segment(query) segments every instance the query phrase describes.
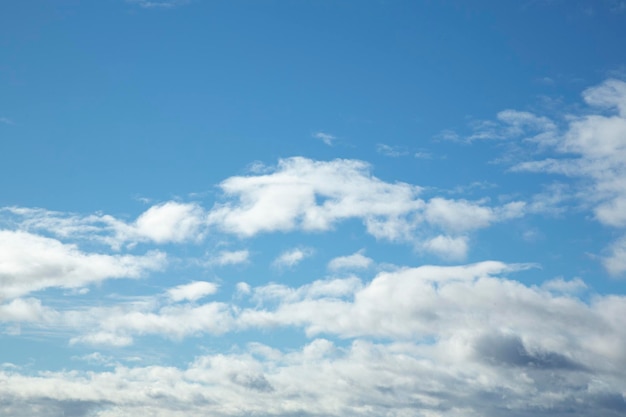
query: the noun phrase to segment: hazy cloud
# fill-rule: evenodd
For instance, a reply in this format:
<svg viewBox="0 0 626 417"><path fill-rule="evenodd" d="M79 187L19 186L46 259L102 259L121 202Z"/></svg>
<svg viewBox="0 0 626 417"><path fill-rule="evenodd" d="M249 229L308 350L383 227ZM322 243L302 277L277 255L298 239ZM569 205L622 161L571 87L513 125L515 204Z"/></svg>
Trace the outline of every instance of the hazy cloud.
<svg viewBox="0 0 626 417"><path fill-rule="evenodd" d="M401 147L397 146L393 146L385 144L377 144L376 148L377 152L383 155L390 157L398 157L408 155L408 151Z"/></svg>
<svg viewBox="0 0 626 417"><path fill-rule="evenodd" d="M313 134L312 133L312 137L320 140L329 146L332 146L334 141L336 140L336 136L327 133L321 132L317 132Z"/></svg>
<svg viewBox="0 0 626 417"><path fill-rule="evenodd" d="M304 259L313 255L314 251L310 248L294 248L281 253L273 262L273 266L279 268L291 268L295 266L300 263Z"/></svg>
<svg viewBox="0 0 626 417"><path fill-rule="evenodd" d="M148 9L167 9L176 7L188 4L191 0L125 0L129 3L138 5L140 7Z"/></svg>

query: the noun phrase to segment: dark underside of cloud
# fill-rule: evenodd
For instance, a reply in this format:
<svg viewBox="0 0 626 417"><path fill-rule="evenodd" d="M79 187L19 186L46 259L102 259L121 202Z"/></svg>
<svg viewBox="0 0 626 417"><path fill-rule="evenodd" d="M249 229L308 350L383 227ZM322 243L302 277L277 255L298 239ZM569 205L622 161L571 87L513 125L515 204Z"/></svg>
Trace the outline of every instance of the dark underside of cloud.
<svg viewBox="0 0 626 417"><path fill-rule="evenodd" d="M583 366L571 360L560 353L544 351L530 353L520 338L514 335L494 334L490 334L480 338L475 345L476 352L481 359L493 365L498 365L522 367L526 367L538 370L562 370L581 371L585 369Z"/></svg>
<svg viewBox="0 0 626 417"><path fill-rule="evenodd" d="M98 411L104 410L114 403L106 401L66 400L61 400L43 397L26 399L15 397L0 398L0 410L2 416L19 417L33 416L40 417L88 417L96 415Z"/></svg>

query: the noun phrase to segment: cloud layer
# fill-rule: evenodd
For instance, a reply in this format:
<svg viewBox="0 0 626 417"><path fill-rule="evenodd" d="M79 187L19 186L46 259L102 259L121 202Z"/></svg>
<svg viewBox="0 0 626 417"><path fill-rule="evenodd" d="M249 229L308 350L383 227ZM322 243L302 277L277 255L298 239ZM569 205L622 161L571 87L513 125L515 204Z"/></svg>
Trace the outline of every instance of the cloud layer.
<svg viewBox="0 0 626 417"><path fill-rule="evenodd" d="M0 414L14 416L138 417L207 416L464 416L620 416L626 414L626 296L596 292L590 279L549 276L539 265L492 260L464 263L480 230L539 213L567 213L562 201L576 201L577 209L593 214L592 222L617 232L600 259L609 272L618 275L626 271L626 83L611 79L582 93L587 108L557 120L525 111L504 110L493 121L477 122L470 140L508 140L534 151L511 164L511 172L556 175L570 179L570 184L554 184L540 195L493 195L483 199L449 198L465 194L461 188L452 192L378 178L366 162L350 159L319 161L301 157L286 158L220 182L217 202L164 201L127 218L100 213L83 214L22 207L0 207L0 327L7 338L23 335L52 338L79 352L72 359L87 364L74 370L35 371L26 364L6 362L0 365ZM356 226L352 249L310 244L350 222ZM148 278L135 294L90 293L107 280ZM129 356L149 343L155 349L198 349L187 359ZM415 258L399 264L387 263L400 244L414 249ZM254 244L271 233L290 235L281 245ZM425 252L457 264L423 265ZM394 156L398 149L380 146L379 151ZM335 137L317 136L331 145ZM217 343L230 343L227 349L216 349ZM321 266L300 272L317 261Z"/></svg>
<svg viewBox="0 0 626 417"><path fill-rule="evenodd" d="M596 296L587 304L560 291L566 287L581 287L581 282L564 282L543 288L527 286L505 277L530 266L486 262L452 267L426 266L379 273L370 283L356 278L328 278L298 287L271 284L251 289L249 297L258 307L215 302L195 303L201 296L215 293L216 287L209 283L193 283L169 289L170 302L164 298L150 302L83 311L84 327L100 327L77 342L101 344L151 334L179 338L200 333L219 334L244 328L293 327L301 329L312 339L298 349L286 350L252 342L229 353L201 355L184 367L112 365L107 372L47 372L28 376L12 368L0 372L1 413L16 416L61 414L109 416L132 414L139 416L193 416L294 415L487 416L520 415L619 416L625 411L626 332L620 321L626 311L626 297ZM58 317L76 317L75 312L58 312ZM339 336L345 343L332 342L329 336Z"/></svg>

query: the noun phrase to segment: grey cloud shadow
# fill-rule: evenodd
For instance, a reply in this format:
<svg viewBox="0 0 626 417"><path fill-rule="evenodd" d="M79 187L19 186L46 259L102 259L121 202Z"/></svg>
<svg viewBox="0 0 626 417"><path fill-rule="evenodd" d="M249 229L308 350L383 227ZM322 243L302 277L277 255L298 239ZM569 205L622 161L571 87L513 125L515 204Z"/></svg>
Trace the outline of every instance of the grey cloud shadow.
<svg viewBox="0 0 626 417"><path fill-rule="evenodd" d="M268 393L274 391L274 388L265 377L265 376L261 374L257 375L251 375L235 374L231 376L231 381L236 384L255 391Z"/></svg>
<svg viewBox="0 0 626 417"><path fill-rule="evenodd" d="M541 370L559 370L582 371L587 370L584 366L557 352L544 351L532 353L528 351L519 337L514 335L496 334L489 334L478 339L474 346L476 353L481 360L492 365L522 367L526 367Z"/></svg>

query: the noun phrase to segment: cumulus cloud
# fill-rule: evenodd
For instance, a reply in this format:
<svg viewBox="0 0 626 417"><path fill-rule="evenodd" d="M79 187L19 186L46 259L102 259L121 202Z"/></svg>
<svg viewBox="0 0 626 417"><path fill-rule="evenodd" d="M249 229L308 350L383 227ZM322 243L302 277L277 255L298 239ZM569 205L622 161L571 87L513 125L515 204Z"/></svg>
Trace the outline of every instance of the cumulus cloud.
<svg viewBox="0 0 626 417"><path fill-rule="evenodd" d="M0 304L0 322L18 323L23 322L38 322L49 321L55 316L55 312L52 310L43 306L42 305L41 301L33 298L19 299L14 299L5 304Z"/></svg>
<svg viewBox="0 0 626 417"><path fill-rule="evenodd" d="M199 243L210 230L236 234L242 237L251 237L261 233L300 231L329 231L341 222L356 218L363 223L368 233L379 239L410 244L444 258L459 259L460 242L464 241L469 250L469 234L498 222L506 221L535 211L536 205L517 201L499 206L490 206L487 200L474 201L436 197L429 200L420 198L421 186L398 182L391 183L380 180L371 174L369 165L362 161L352 160L315 161L300 157L280 160L277 167L254 171L251 175L231 177L221 183L220 187L224 192L224 201L207 210L196 203L169 201L151 206L133 221L125 221L107 214L98 213L85 215L51 211L38 208L10 207L0 208L0 224L8 228L53 235L57 238L71 241L106 244L117 251L133 248L139 243L162 244ZM224 251L209 259L209 263L222 266L246 262L249 256L247 250ZM454 252L445 253L445 245L440 244L443 238L458 245L448 245Z"/></svg>
<svg viewBox="0 0 626 417"><path fill-rule="evenodd" d="M239 176L229 178L220 184L226 198L225 202L216 205L208 212L208 223L222 231L248 237L265 232L302 230L307 231L326 231L334 227L338 222L356 218L363 222L368 233L379 239L419 244L433 238L445 231L451 239L466 239L468 233L495 223L524 215L527 209L524 202L512 202L503 206L489 207L485 202L436 198L426 200L419 198L422 187L405 183L387 183L371 175L369 165L361 161L351 160L315 161L300 157L280 160L275 170L261 175Z"/></svg>
<svg viewBox="0 0 626 417"><path fill-rule="evenodd" d="M31 376L5 371L0 374L3 413L17 417L34 415L53 416L72 411L73 415L84 416L115 417L131 413L138 416L174 417L212 415L221 417L266 414L278 416L307 415L340 416L344 415L369 416L387 415L397 417L412 415L437 416L501 416L504 408L509 414L523 416L586 415L590 413L604 417L620 416L626 406L620 392L624 385L617 379L603 374L598 381L579 369L552 368L545 370L529 365L541 355L529 352L520 339L493 336L496 346L489 345L486 337L472 349L490 360L472 360L468 346L463 346L458 358L450 358L445 364L429 360L434 354L432 349L420 349L410 345L392 344L388 345L357 341L342 349L326 339L317 339L295 351L284 352L261 345L251 346L239 353L205 355L181 368L161 366L127 368L120 366L107 373L53 372ZM520 349L522 353L515 359L515 349ZM577 408L570 407L575 398ZM506 367L512 362L520 365Z"/></svg>
<svg viewBox="0 0 626 417"><path fill-rule="evenodd" d="M579 281L554 281L542 288L512 280L506 276L531 267L491 261L459 266L425 266L380 273L370 283L354 278L320 280L296 288L274 283L254 288L250 293L260 304L255 308L230 308L221 303L167 305L135 304L125 312L109 310L82 341L123 344L140 334L159 334L172 337L273 326L289 326L304 329L311 338L304 346L283 351L267 344L254 343L223 353L204 354L185 366L123 366L117 362L106 372L61 372L21 373L19 369L6 368L0 372L0 413L14 416L41 415L40 410L50 410L51 416L82 404L84 415L114 417L131 414L139 416L239 416L262 413L286 417L294 414L379 416L386 415L501 416L503 410L518 416L620 416L626 409L626 354L622 348L626 342L623 317L626 312L625 296L594 296L588 303L555 289L583 286ZM338 344L319 335L337 335L348 340Z"/></svg>
<svg viewBox="0 0 626 417"><path fill-rule="evenodd" d="M421 188L403 183L386 183L372 176L366 163L352 160L316 161L298 157L279 161L278 167L271 174L242 177L232 177L222 182L220 186L227 196L235 199L215 206L208 215L209 222L223 230L245 236L251 236L261 232L276 231L288 231L296 229L311 230L328 230L338 221L351 218L371 219L386 223L391 223L423 205L423 201L415 199Z"/></svg>
<svg viewBox="0 0 626 417"><path fill-rule="evenodd" d="M355 282L353 277L335 281L331 288L337 288L340 281L344 284L339 287L353 288L353 293L338 293L325 297L312 297L308 285L296 290L280 285L274 284L256 289L254 294L262 301L283 300L275 310L248 309L243 311L239 318L240 325L268 326L281 325L294 325L303 327L309 335L328 333L346 337L368 336L389 337L413 337L424 333L424 329L430 326L437 326L435 318L440 317L445 320L453 320L453 314L446 316L434 312L444 307L437 295L448 284L452 287L457 285L471 287L477 278L490 276L528 266L511 266L497 262L484 262L478 264L456 267L440 267L430 266L402 269L398 271L381 273L368 285ZM323 280L315 285L325 287ZM455 300L454 304L462 300Z"/></svg>
<svg viewBox="0 0 626 417"><path fill-rule="evenodd" d="M103 308L92 308L80 312L81 317L76 317L77 312L67 312L64 318L65 322L59 325L66 325L71 322L86 329L85 333L70 338L70 344L82 344L98 346L127 346L133 344L137 336L158 335L166 338L180 340L185 337L201 334L207 334L218 335L235 329L234 320L228 305L220 302L211 302L200 304L185 302L160 304L156 303L143 305L124 304ZM201 289L195 288L174 289L174 293L169 293L173 301L195 301L189 297L199 299L208 294L200 295L205 289Z"/></svg>
<svg viewBox="0 0 626 417"><path fill-rule="evenodd" d="M159 244L170 243L178 243L200 240L203 236L205 220L205 214L202 208L194 203L182 203L169 201L164 203L154 205L144 212L133 222L125 222L110 215L100 213L87 215L51 211L39 208L9 207L0 208L0 223L15 228L36 232L45 232L50 233L59 238L100 242L108 245L117 250L126 244L131 246L139 242L150 242Z"/></svg>
<svg viewBox="0 0 626 417"><path fill-rule="evenodd" d="M295 326L303 328L307 334L327 333L348 337L362 336L405 337L417 334L427 322L417 313L437 308L437 293L431 287L441 288L462 282L473 282L480 277L485 278L529 267L528 265L508 265L497 262L485 262L477 264L455 267L440 267L428 266L381 273L369 284L352 275L346 278L323 279L295 288L282 284L269 284L253 288L249 284L241 283L236 287L239 298L250 295L257 304L255 308L215 301L196 303L203 297L217 292L217 285L203 281L180 285L167 290L164 297L150 297L137 301L83 309L54 312L55 325L61 328L84 329L86 333L72 338L72 343L83 343L121 346L131 344L136 336L155 334L174 339L196 334L216 334L250 328L264 328L268 326ZM270 310L263 306L274 306Z"/></svg>
<svg viewBox="0 0 626 417"><path fill-rule="evenodd" d="M111 278L139 278L147 272L163 269L166 262L165 254L155 250L142 256L126 255L113 255L83 252L76 245L63 243L58 240L21 231L0 230L0 299L11 298L52 287L77 288Z"/></svg>
<svg viewBox="0 0 626 417"><path fill-rule="evenodd" d="M141 237L147 238L157 243L174 242L182 242L191 239L199 238L198 231L202 223L203 217L203 210L195 204L171 202L172 201L153 206L139 216L135 222L131 227L131 232Z"/></svg>
<svg viewBox="0 0 626 417"><path fill-rule="evenodd" d="M422 249L443 258L450 260L461 260L465 258L469 249L467 237L463 236L459 237L452 237L444 235L440 235L424 242L422 246Z"/></svg>

